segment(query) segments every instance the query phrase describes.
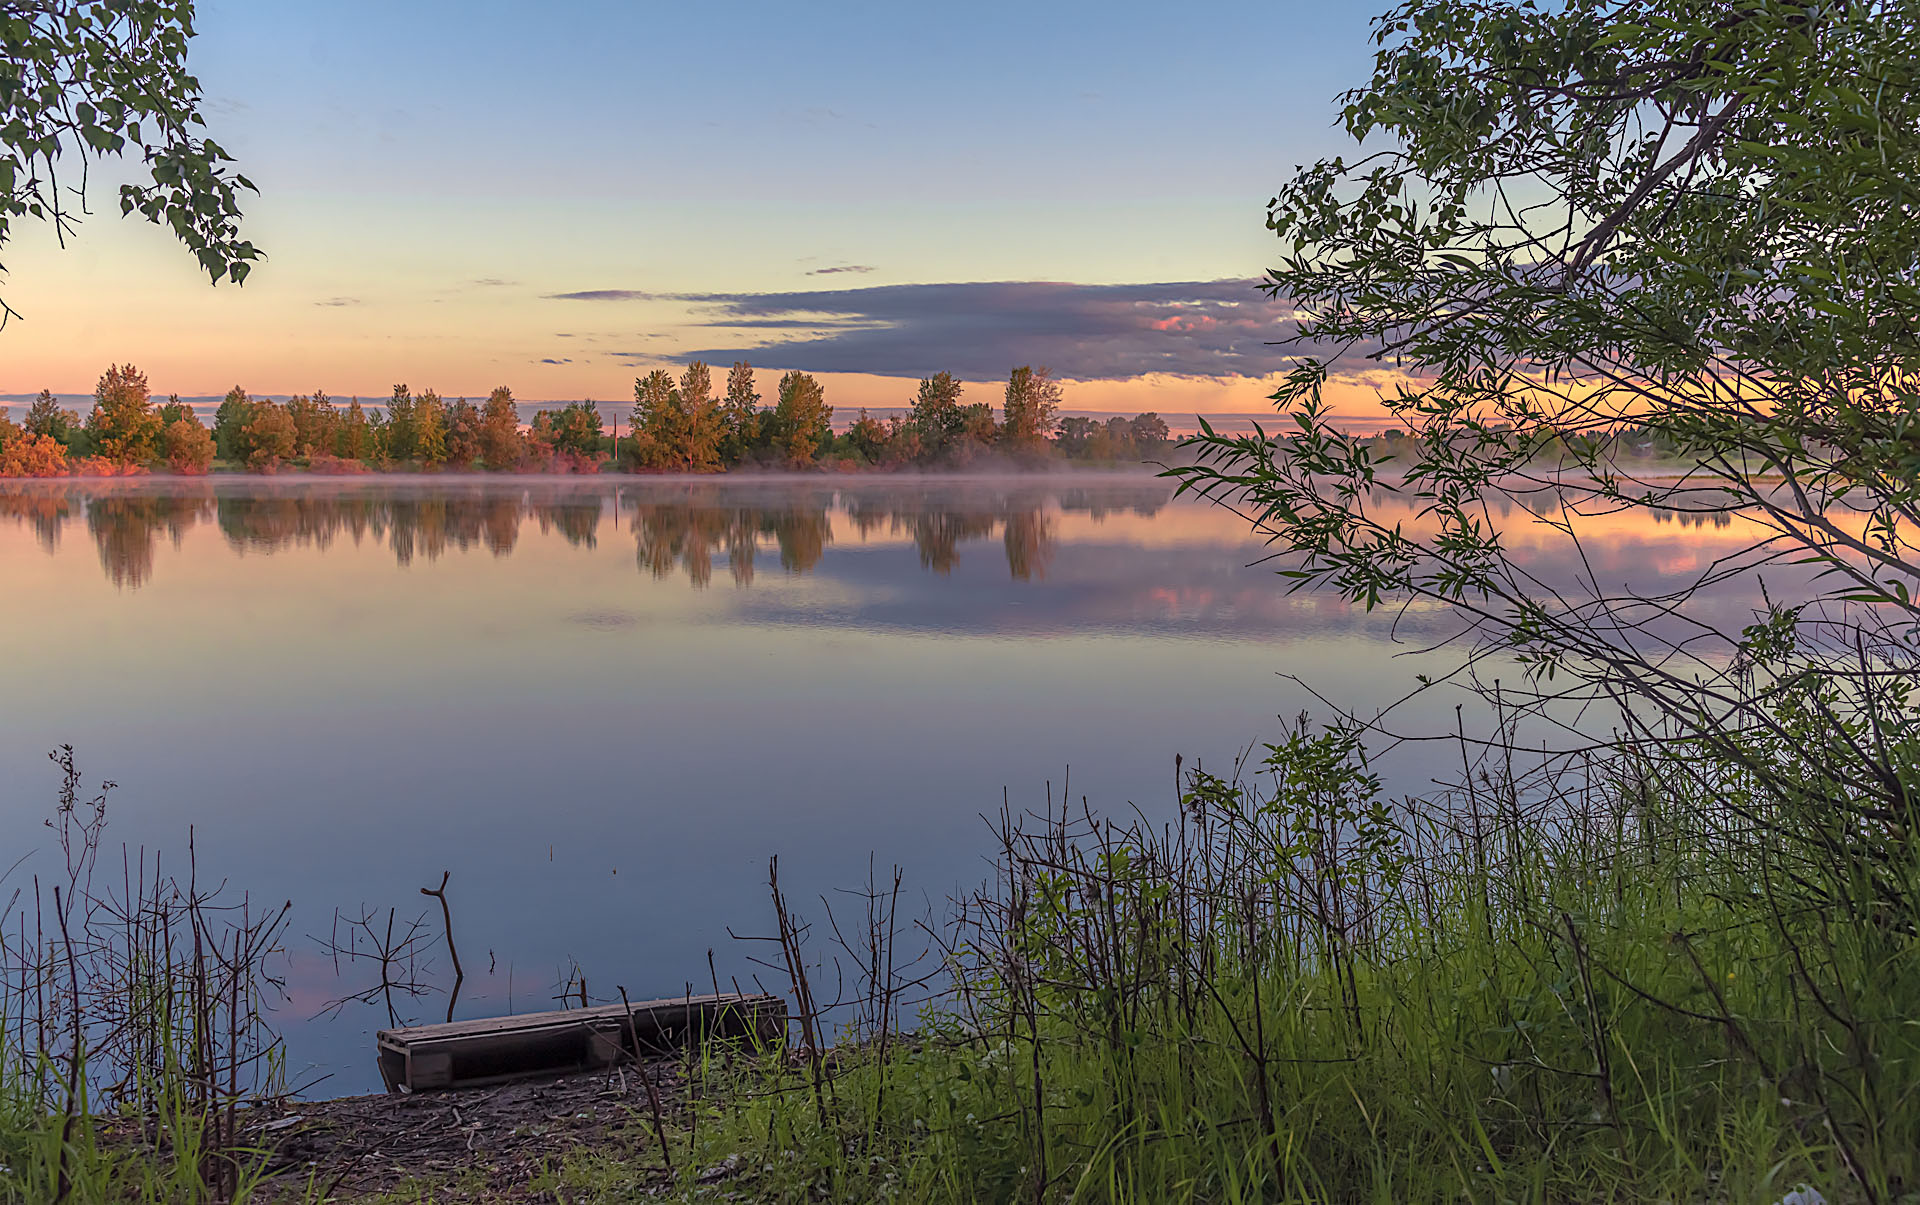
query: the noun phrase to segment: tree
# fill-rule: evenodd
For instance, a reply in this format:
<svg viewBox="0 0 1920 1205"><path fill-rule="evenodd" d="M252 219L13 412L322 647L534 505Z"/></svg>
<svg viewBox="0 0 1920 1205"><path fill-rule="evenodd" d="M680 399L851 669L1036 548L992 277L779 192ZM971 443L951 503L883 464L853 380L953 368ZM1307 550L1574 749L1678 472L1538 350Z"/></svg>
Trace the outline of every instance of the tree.
<svg viewBox="0 0 1920 1205"><path fill-rule="evenodd" d="M490 470L502 471L516 467L524 456L524 445L519 429L519 417L510 389L501 385L493 390L481 411L481 454Z"/></svg>
<svg viewBox="0 0 1920 1205"><path fill-rule="evenodd" d="M130 4L80 3L75 0L37 0L0 9L0 172L0 250L11 237L13 220L28 216L49 220L62 241L73 232L86 203L74 177L84 186L90 159L136 155L147 180L120 186L120 208L170 228L214 281L242 282L261 253L239 235L239 193L254 186L231 169L232 160L214 140L194 137L202 124L200 84L185 67L194 16L192 0L144 0ZM15 312L0 301L0 326ZM77 158L78 173L59 170Z"/></svg>
<svg viewBox="0 0 1920 1205"><path fill-rule="evenodd" d="M311 457L315 452L330 453L337 443L339 416L331 400L324 392L317 390L312 394L291 397L285 406L296 428L295 456Z"/></svg>
<svg viewBox="0 0 1920 1205"><path fill-rule="evenodd" d="M213 430L218 458L244 463L252 449L246 444L245 429L253 417L254 404L246 392L236 384L227 394L216 412Z"/></svg>
<svg viewBox="0 0 1920 1205"><path fill-rule="evenodd" d="M680 418L681 410L677 386L671 374L663 370L655 370L635 382L635 404L630 417L631 438L628 455L638 469L655 469L671 467L679 461L682 435Z"/></svg>
<svg viewBox="0 0 1920 1205"><path fill-rule="evenodd" d="M197 417L190 413L172 418L162 429L162 453L171 471L183 475L201 475L207 472L216 456L213 437Z"/></svg>
<svg viewBox="0 0 1920 1205"><path fill-rule="evenodd" d="M448 464L457 469L468 469L483 453L481 412L463 397L447 407L447 448L446 459Z"/></svg>
<svg viewBox="0 0 1920 1205"><path fill-rule="evenodd" d="M920 381L907 418L917 431L924 454L930 458L937 457L954 440L959 437L966 422L960 403L963 386L945 371Z"/></svg>
<svg viewBox="0 0 1920 1205"><path fill-rule="evenodd" d="M1909 950L1920 916L1911 870L1920 854L1920 728L1911 703L1920 684L1920 473L1912 420L1920 411L1920 240L1912 182L1920 176L1920 10L1911 2L1824 4L1762 0L1410 0L1377 21L1373 79L1343 99L1346 132L1381 148L1360 162L1330 157L1300 170L1271 203L1268 222L1285 250L1266 287L1300 317L1293 341L1306 359L1273 397L1289 418L1283 434L1230 436L1204 428L1181 482L1257 516L1295 584L1324 586L1368 608L1394 601L1454 614L1470 638L1462 680L1484 682L1502 734L1523 723L1565 757L1535 747L1540 776L1498 788L1518 801L1537 788L1569 802L1590 786L1639 824L1701 832L1747 873L1688 928L1770 934L1777 950L1821 949L1780 975L1777 1014L1816 1018L1789 1058L1865 1198L1889 1199L1877 1132L1904 1108L1874 1073L1911 1017L1886 1000L1878 953L1845 962L1837 949ZM1570 564L1582 566L1580 536L1595 516L1626 511L1726 524L1751 536L1654 593L1599 565L1554 578L1516 559L1489 515L1544 513ZM1336 363L1365 357L1398 378L1384 402L1406 434L1383 461L1367 438L1343 431L1324 392ZM1760 613L1722 625L1695 605L1705 590L1751 592ZM1555 726L1590 703L1609 707L1617 738ZM1626 453L1650 435L1669 442L1680 462L1663 472ZM1381 490L1405 495L1422 518L1416 527L1382 517L1372 500ZM1712 1005L1668 1018L1753 1033ZM1520 742L1503 734L1489 742L1491 765ZM1595 767L1585 781L1546 776L1579 765Z"/></svg>
<svg viewBox="0 0 1920 1205"><path fill-rule="evenodd" d="M1085 455L1097 428L1096 420L1083 416L1070 416L1060 420L1057 427L1056 446L1063 455L1074 457Z"/></svg>
<svg viewBox="0 0 1920 1205"><path fill-rule="evenodd" d="M419 453L419 428L416 402L406 384L396 384L386 411L386 455L394 461L405 462L414 459Z"/></svg>
<svg viewBox="0 0 1920 1205"><path fill-rule="evenodd" d="M48 437L65 445L81 428L81 422L77 413L60 407L50 391L43 390L29 408L22 425L27 432Z"/></svg>
<svg viewBox="0 0 1920 1205"><path fill-rule="evenodd" d="M109 367L96 386L94 407L88 418L87 427L101 455L121 465L141 464L154 459L158 451L160 435L159 419L152 406L147 378L130 364Z"/></svg>
<svg viewBox="0 0 1920 1205"><path fill-rule="evenodd" d="M776 446L792 464L799 466L811 465L823 443L831 438L832 407L826 403L824 388L809 374L792 370L784 375L779 385L778 398L772 418Z"/></svg>
<svg viewBox="0 0 1920 1205"><path fill-rule="evenodd" d="M239 444L245 448L245 464L254 471L270 473L295 456L297 431L293 418L284 406L265 399L252 402L249 416L242 430Z"/></svg>
<svg viewBox="0 0 1920 1205"><path fill-rule="evenodd" d="M751 366L745 360L733 364L729 372L725 393L721 406L721 420L724 432L721 451L723 462L731 464L742 460L755 445L759 435L760 417L759 408L760 398Z"/></svg>
<svg viewBox="0 0 1920 1205"><path fill-rule="evenodd" d="M355 397L351 400L339 425L336 438L335 454L345 459L356 461L364 461L375 456L368 417L359 399Z"/></svg>
<svg viewBox="0 0 1920 1205"><path fill-rule="evenodd" d="M689 363L680 380L679 403L682 409L683 467L692 472L710 471L721 466L721 444L727 435L726 424L720 408L711 395L710 369L704 362L696 360Z"/></svg>
<svg viewBox="0 0 1920 1205"><path fill-rule="evenodd" d="M0 477L50 477L64 475L68 470L68 456L65 447L50 436L13 425L5 416L5 411L0 408Z"/></svg>
<svg viewBox="0 0 1920 1205"><path fill-rule="evenodd" d="M855 421L848 430L846 438L850 447L869 463L879 463L891 434L885 425L870 416L867 409L862 407Z"/></svg>
<svg viewBox="0 0 1920 1205"><path fill-rule="evenodd" d="M1171 438L1170 430L1166 422L1154 412L1145 412L1135 417L1129 424L1131 437L1141 455L1154 455L1164 450Z"/></svg>
<svg viewBox="0 0 1920 1205"><path fill-rule="evenodd" d="M415 399L412 408L414 453L424 466L437 466L446 460L446 416L445 407L435 391L428 389Z"/></svg>
<svg viewBox="0 0 1920 1205"><path fill-rule="evenodd" d="M535 437L556 452L584 461L597 463L601 457L604 422L597 405L589 400L567 404L560 411L538 411L532 424Z"/></svg>
<svg viewBox="0 0 1920 1205"><path fill-rule="evenodd" d="M1060 386L1051 379L1047 367L1035 369L1023 366L1012 370L1006 388L1003 410L1003 439L1016 448L1029 449L1038 447L1053 431L1055 413L1061 401Z"/></svg>

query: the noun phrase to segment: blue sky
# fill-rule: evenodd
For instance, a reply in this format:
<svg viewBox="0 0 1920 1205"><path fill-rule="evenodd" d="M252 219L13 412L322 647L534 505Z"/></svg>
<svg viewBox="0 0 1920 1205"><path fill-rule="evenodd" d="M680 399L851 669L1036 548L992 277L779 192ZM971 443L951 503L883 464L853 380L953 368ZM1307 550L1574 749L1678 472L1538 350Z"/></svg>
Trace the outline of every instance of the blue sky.
<svg viewBox="0 0 1920 1205"><path fill-rule="evenodd" d="M1303 4L914 4L316 3L203 3L192 63L207 91L210 128L263 190L249 210L249 232L271 257L244 289L209 289L163 233L111 217L111 191L96 186L96 216L66 252L29 233L10 250L7 297L28 319L1 333L0 393L87 389L107 360L136 359L161 390L208 394L237 382L261 392L383 393L395 381L476 394L504 381L525 397L625 396L635 369L718 348L746 352L774 337L832 341L833 331L721 333L687 296L792 294L972 282L1043 281L1105 286L1253 279L1274 255L1263 204L1296 164L1344 149L1333 98L1366 76L1370 8ZM1240 369L1177 355L1173 379L1064 345L1056 358L1080 365L1078 406L1152 392L1258 400ZM821 358L847 401L880 404L907 362L860 374L844 354ZM588 291L630 295L593 306L553 298ZM997 348L971 347L954 359L993 364ZM918 376L945 368L934 346ZM946 289L957 304L994 293ZM967 330L964 313L938 331Z"/></svg>

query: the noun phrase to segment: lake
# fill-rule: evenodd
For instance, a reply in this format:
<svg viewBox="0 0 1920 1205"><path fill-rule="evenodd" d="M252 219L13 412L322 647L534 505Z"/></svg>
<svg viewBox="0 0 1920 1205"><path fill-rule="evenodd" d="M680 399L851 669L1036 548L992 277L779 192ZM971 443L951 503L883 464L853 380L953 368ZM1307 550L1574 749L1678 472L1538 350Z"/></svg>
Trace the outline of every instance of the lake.
<svg viewBox="0 0 1920 1205"><path fill-rule="evenodd" d="M387 1016L367 1006L314 1022L325 1003L365 986L365 972L322 955L337 909L423 914L420 891L446 873L467 974L462 1016L540 1009L578 972L597 998L675 995L692 986L756 973L737 935L772 930L764 883L770 854L799 910L821 921L821 897L898 862L921 912L983 879L990 842L985 814L1084 795L1096 809L1170 811L1176 754L1221 767L1315 701L1293 674L1351 708L1379 707L1402 695L1451 620L1433 609L1365 612L1326 596L1288 593L1241 519L1143 474L1085 472L1055 476L663 479L415 477L0 483L0 599L10 636L0 708L0 868L31 852L4 890L48 863L57 773L46 752L70 742L89 781L114 780L107 840L182 855L192 825L201 869L260 902L294 901L279 1025L289 1038L293 1076L325 1095L376 1088L371 1035ZM1599 577L1649 591L1689 578L1744 535L1623 515L1588 530L1586 561ZM1568 554L1525 512L1505 517L1509 543L1549 569ZM1438 772L1416 755L1392 763L1393 782L1410 789ZM1736 628L1753 600L1727 594L1705 604ZM1452 699L1432 699L1406 718L1450 723ZM437 997L408 1004L411 1017L436 1020ZM444 983L446 960L436 952L422 973Z"/></svg>

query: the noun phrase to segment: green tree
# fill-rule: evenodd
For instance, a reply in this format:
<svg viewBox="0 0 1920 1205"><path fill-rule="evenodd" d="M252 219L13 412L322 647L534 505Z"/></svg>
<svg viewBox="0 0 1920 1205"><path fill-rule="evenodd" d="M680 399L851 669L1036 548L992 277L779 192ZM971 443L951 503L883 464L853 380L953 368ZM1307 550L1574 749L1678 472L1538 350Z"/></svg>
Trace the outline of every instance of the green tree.
<svg viewBox="0 0 1920 1205"><path fill-rule="evenodd" d="M937 457L960 435L967 422L960 403L962 384L945 371L920 381L907 418L919 436L923 454L930 458Z"/></svg>
<svg viewBox="0 0 1920 1205"><path fill-rule="evenodd" d="M418 456L420 440L416 401L406 384L396 384L386 410L386 456L397 462L409 462Z"/></svg>
<svg viewBox="0 0 1920 1205"><path fill-rule="evenodd" d="M368 417L359 399L355 397L350 402L339 425L336 439L335 454L348 460L363 461L372 458L374 454L373 444Z"/></svg>
<svg viewBox="0 0 1920 1205"><path fill-rule="evenodd" d="M811 465L823 444L831 440L832 407L826 403L824 388L809 374L791 370L781 379L772 420L776 447L795 466Z"/></svg>
<svg viewBox="0 0 1920 1205"><path fill-rule="evenodd" d="M295 456L310 457L316 452L329 453L336 446L338 434L339 415L332 401L324 392L317 390L312 394L291 397L285 406L296 428Z"/></svg>
<svg viewBox="0 0 1920 1205"><path fill-rule="evenodd" d="M722 443L728 433L721 409L712 396L709 365L697 360L689 363L681 377L678 397L681 410L683 467L688 471L700 472L720 468Z"/></svg>
<svg viewBox="0 0 1920 1205"><path fill-rule="evenodd" d="M245 429L253 417L254 403L247 393L236 384L225 396L216 413L213 431L218 458L225 460L244 463L252 449L246 444Z"/></svg>
<svg viewBox="0 0 1920 1205"><path fill-rule="evenodd" d="M635 382L635 404L630 417L631 437L628 454L635 467L643 469L661 469L675 466L682 458L682 439L681 408L678 388L671 374L663 370L655 370Z"/></svg>
<svg viewBox="0 0 1920 1205"><path fill-rule="evenodd" d="M604 437L604 420L597 405L591 401L581 401L568 404L557 411L541 411L536 414L532 427L536 438L556 452L590 462L599 462Z"/></svg>
<svg viewBox="0 0 1920 1205"><path fill-rule="evenodd" d="M66 446L82 426L78 413L61 408L50 391L43 390L29 408L21 425L25 431L50 438Z"/></svg>
<svg viewBox="0 0 1920 1205"><path fill-rule="evenodd" d="M1141 455L1155 455L1164 451L1171 438L1170 428L1160 416L1153 412L1147 412L1136 416L1129 424L1132 439Z"/></svg>
<svg viewBox="0 0 1920 1205"><path fill-rule="evenodd" d="M435 391L427 389L414 400L412 411L415 455L424 466L438 466L446 460L447 442L446 414L444 405Z"/></svg>
<svg viewBox="0 0 1920 1205"><path fill-rule="evenodd" d="M732 464L743 460L757 444L760 432L760 399L753 370L746 361L734 362L729 372L725 393L721 405L721 419L724 433L721 450L723 463Z"/></svg>
<svg viewBox="0 0 1920 1205"><path fill-rule="evenodd" d="M154 459L159 452L160 421L152 405L146 376L131 365L109 367L97 384L93 409L88 418L87 427L101 455L121 464L140 464Z"/></svg>
<svg viewBox="0 0 1920 1205"><path fill-rule="evenodd" d="M145 0L116 4L44 0L0 8L0 241L1 250L12 236L14 220L25 217L49 220L62 240L73 232L86 207L83 189L88 161L105 156L138 158L146 180L120 186L120 209L170 228L214 281L242 282L261 253L239 235L239 193L254 186L231 169L232 160L215 141L195 136L202 124L200 83L186 68L194 15L193 0ZM0 301L0 325L14 312ZM61 170L77 158L81 171Z"/></svg>
<svg viewBox="0 0 1920 1205"><path fill-rule="evenodd" d="M517 467L524 455L524 442L520 433L518 412L510 389L501 385L493 390L481 411L481 454L490 470L503 471Z"/></svg>
<svg viewBox="0 0 1920 1205"><path fill-rule="evenodd" d="M1011 370L1003 406L1003 439L1016 448L1027 449L1036 448L1052 434L1055 414L1061 399L1060 386L1052 380L1046 366L1037 369L1023 366Z"/></svg>

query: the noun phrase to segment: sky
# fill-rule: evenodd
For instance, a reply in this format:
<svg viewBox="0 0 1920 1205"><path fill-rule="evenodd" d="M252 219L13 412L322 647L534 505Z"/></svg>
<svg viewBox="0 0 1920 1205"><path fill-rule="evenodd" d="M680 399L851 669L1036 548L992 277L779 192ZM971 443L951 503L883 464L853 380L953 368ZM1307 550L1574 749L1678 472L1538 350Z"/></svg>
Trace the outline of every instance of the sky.
<svg viewBox="0 0 1920 1205"><path fill-rule="evenodd" d="M221 0L202 3L190 63L204 85L209 130L257 185L244 229L269 256L242 287L212 286L164 230L118 217L113 187L128 169L105 163L92 173L92 215L64 249L44 226L16 225L0 293L22 316L0 331L0 393L88 393L107 363L135 362L159 393L311 392L378 398L398 383L471 397L506 383L521 399L630 398L635 376L697 358L759 367L763 394L787 368L819 374L835 407L904 405L917 378L947 370L972 383L967 400L996 400L1009 367L1044 363L1066 382L1069 408L1131 412L1260 411L1286 364L1284 308L1253 287L1279 250L1263 223L1266 201L1297 165L1349 149L1335 123L1337 94L1367 77L1371 7L1275 0L1195 6L1054 0L938 6L904 3L690 3ZM1366 411L1378 378L1359 362L1340 375L1335 407Z"/></svg>

